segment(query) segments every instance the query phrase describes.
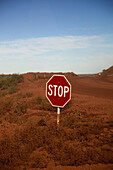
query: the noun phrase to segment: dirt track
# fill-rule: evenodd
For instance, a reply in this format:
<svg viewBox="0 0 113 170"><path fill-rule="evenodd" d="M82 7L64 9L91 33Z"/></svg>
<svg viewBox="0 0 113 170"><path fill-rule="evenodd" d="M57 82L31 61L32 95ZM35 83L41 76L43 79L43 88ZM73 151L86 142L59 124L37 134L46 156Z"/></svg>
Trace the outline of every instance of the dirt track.
<svg viewBox="0 0 113 170"><path fill-rule="evenodd" d="M0 109L2 110L2 106L5 105L8 107L6 104L12 101L11 106L3 115L1 112L0 123L0 165L1 169L32 169L45 168L51 170L55 170L59 169L63 170L76 169L74 170L85 169L112 169L113 157L113 85L113 77L104 78L104 79L97 77L80 77L74 76L70 74L66 76L72 85L72 99L69 104L65 106L65 108L61 109L60 126L59 132L57 129L56 124L56 108L52 108L49 103L45 98L45 85L50 75L45 73L45 77L40 77L33 74L24 74L24 82L20 83L19 86L20 90L16 93L11 95L7 95L3 97L0 97L0 101L2 105ZM51 165L51 161L53 162Z"/></svg>
<svg viewBox="0 0 113 170"><path fill-rule="evenodd" d="M95 77L79 77L73 80L72 79L70 80L72 85L73 89L72 91L77 94L83 94L87 95L94 96L98 97L103 98L113 99L113 83L112 81L110 82L107 80L100 79Z"/></svg>

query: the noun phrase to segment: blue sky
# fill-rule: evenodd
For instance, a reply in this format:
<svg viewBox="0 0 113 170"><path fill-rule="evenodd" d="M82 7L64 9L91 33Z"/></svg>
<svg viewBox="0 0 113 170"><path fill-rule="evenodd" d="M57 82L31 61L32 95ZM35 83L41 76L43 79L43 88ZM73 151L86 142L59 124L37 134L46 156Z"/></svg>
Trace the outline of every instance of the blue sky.
<svg viewBox="0 0 113 170"><path fill-rule="evenodd" d="M83 73L96 73L108 68L113 64L113 0L21 0L17 1L13 0L0 0L0 74L5 73L13 73L36 72L57 72L59 71L66 72L70 71L78 74Z"/></svg>

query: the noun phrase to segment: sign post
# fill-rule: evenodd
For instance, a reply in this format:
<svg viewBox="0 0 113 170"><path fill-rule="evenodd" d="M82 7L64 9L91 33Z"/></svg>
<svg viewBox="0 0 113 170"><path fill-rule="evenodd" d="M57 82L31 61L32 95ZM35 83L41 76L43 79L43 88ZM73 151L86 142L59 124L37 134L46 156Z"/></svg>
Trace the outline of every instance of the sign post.
<svg viewBox="0 0 113 170"><path fill-rule="evenodd" d="M67 79L64 75L53 75L48 81L46 84L46 96L49 101L53 107L57 107L57 124L59 127L60 115L60 108L62 108L70 101L71 97L71 85Z"/></svg>
<svg viewBox="0 0 113 170"><path fill-rule="evenodd" d="M61 108L57 107L57 127L59 128L60 116L60 109Z"/></svg>

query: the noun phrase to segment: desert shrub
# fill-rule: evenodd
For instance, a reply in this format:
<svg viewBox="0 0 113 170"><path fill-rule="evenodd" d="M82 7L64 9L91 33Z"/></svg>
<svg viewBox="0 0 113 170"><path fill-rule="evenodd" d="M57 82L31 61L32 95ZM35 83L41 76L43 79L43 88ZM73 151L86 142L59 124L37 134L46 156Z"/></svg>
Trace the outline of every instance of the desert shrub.
<svg viewBox="0 0 113 170"><path fill-rule="evenodd" d="M30 163L29 163L31 168L46 168L48 164L49 158L48 157L48 153L44 150L36 149L38 150L33 151L30 156Z"/></svg>
<svg viewBox="0 0 113 170"><path fill-rule="evenodd" d="M41 96L36 97L38 98L33 99L33 103L34 103L37 109L48 111L54 111L55 110L47 100L48 99L46 99Z"/></svg>
<svg viewBox="0 0 113 170"><path fill-rule="evenodd" d="M14 74L13 75L7 76L3 75L5 76L0 76L0 88L2 89L6 89L10 87L10 86L14 86L18 83L22 82L24 78L23 77L22 75Z"/></svg>
<svg viewBox="0 0 113 170"><path fill-rule="evenodd" d="M17 92L18 88L16 87L18 83L22 82L24 79L25 78L21 75L15 74L11 75L6 75L8 76L4 75L0 76L0 88L1 90L5 90L8 89L8 93L7 91L6 94L12 94L16 92Z"/></svg>
<svg viewBox="0 0 113 170"><path fill-rule="evenodd" d="M17 137L16 135L11 138L9 136L5 135L4 139L0 140L0 168L3 169L16 169L15 167L21 166L20 165L25 163L27 161L30 154L29 151L29 147L28 149L27 145L23 144L21 140L20 141L19 136ZM15 133L17 133L16 130ZM20 167L19 169L21 169Z"/></svg>
<svg viewBox="0 0 113 170"><path fill-rule="evenodd" d="M10 123L17 123L19 120L19 116L11 111L10 112L6 114L4 118L5 120L6 121Z"/></svg>
<svg viewBox="0 0 113 170"><path fill-rule="evenodd" d="M78 141L74 140L76 141L67 140L69 141L64 141L64 138L60 138L60 140L57 136L56 138L54 137L51 141L51 142L48 147L48 152L52 155L53 155L55 161L60 163L60 165L67 166L71 166L80 165L85 163L85 157L84 152L81 145Z"/></svg>
<svg viewBox="0 0 113 170"><path fill-rule="evenodd" d="M39 75L34 75L36 80L36 78L41 79L47 79L51 77L51 75L41 74Z"/></svg>
<svg viewBox="0 0 113 170"><path fill-rule="evenodd" d="M34 149L35 151L35 149L40 147L43 146L44 142L44 138L42 126L38 127L40 126L37 126L36 121L35 123L31 122L32 123L28 122L20 129L20 131L18 133L19 138L22 142L25 146L26 144L26 146L29 151L29 153L33 152Z"/></svg>
<svg viewBox="0 0 113 170"><path fill-rule="evenodd" d="M38 96L35 100L35 104L40 105L42 103L43 99L41 96Z"/></svg>
<svg viewBox="0 0 113 170"><path fill-rule="evenodd" d="M0 140L0 165L1 169L5 169L5 166L9 166L8 167L12 166L14 167L19 164L20 161L19 156L18 148L19 146L18 144L13 142L7 135L3 140ZM8 169L7 167L6 169Z"/></svg>
<svg viewBox="0 0 113 170"><path fill-rule="evenodd" d="M92 146L94 140L94 138L92 139L93 141L91 141L91 145L85 141L85 136L91 131L88 131L88 127L80 126L83 128L72 128L64 127L61 123L59 130L57 130L56 123L56 121L52 120L47 121L45 117L40 118L40 116L33 116L28 118L26 122L23 125L16 129L13 138L8 138L8 137L1 141L0 142L0 167L4 168L3 167L3 165L11 165L13 166L18 164L19 163L27 163L30 169L31 168L46 168L50 158L52 159L58 164L65 166L76 166L85 164L102 163L111 163L113 162L112 155L112 150L110 150L111 146L104 146L102 149L97 147Z"/></svg>
<svg viewBox="0 0 113 170"><path fill-rule="evenodd" d="M103 154L100 148L96 147L92 148L93 147L87 147L85 153L87 163L91 164L94 163L100 163L102 158L103 158Z"/></svg>
<svg viewBox="0 0 113 170"><path fill-rule="evenodd" d="M10 80L10 77L8 76L0 76L0 87L1 89L5 89L8 88Z"/></svg>
<svg viewBox="0 0 113 170"><path fill-rule="evenodd" d="M8 91L7 93L10 94L16 93L18 90L19 89L15 86L11 86Z"/></svg>
<svg viewBox="0 0 113 170"><path fill-rule="evenodd" d="M54 111L55 110L51 105L46 99L43 99L42 104L41 102L40 109L43 110L50 111Z"/></svg>
<svg viewBox="0 0 113 170"><path fill-rule="evenodd" d="M26 102L18 102L14 104L13 107L14 113L17 113L19 115L23 114L27 112L27 108L28 106Z"/></svg>
<svg viewBox="0 0 113 170"><path fill-rule="evenodd" d="M45 79L46 78L45 75L38 75L38 79Z"/></svg>
<svg viewBox="0 0 113 170"><path fill-rule="evenodd" d="M73 115L65 115L67 116L63 116L62 119L62 126L68 127L69 128L73 128L71 129L75 128L78 121L78 120L77 116Z"/></svg>
<svg viewBox="0 0 113 170"><path fill-rule="evenodd" d="M20 83L20 82L24 81L24 77L21 75L17 74L13 74L11 77L11 81L16 83Z"/></svg>
<svg viewBox="0 0 113 170"><path fill-rule="evenodd" d="M34 81L28 78L27 79L28 81L32 82Z"/></svg>
<svg viewBox="0 0 113 170"><path fill-rule="evenodd" d="M40 119L42 120L39 120L38 125L41 126L46 126L46 123L44 119Z"/></svg>
<svg viewBox="0 0 113 170"><path fill-rule="evenodd" d="M3 97L8 93L0 89L0 97Z"/></svg>
<svg viewBox="0 0 113 170"><path fill-rule="evenodd" d="M11 110L13 101L8 98L0 98L0 114L5 114L5 113L10 111Z"/></svg>
<svg viewBox="0 0 113 170"><path fill-rule="evenodd" d="M76 142L67 141L66 143L65 141L65 145L64 143L61 153L62 151L62 157L61 155L60 161L62 165L66 165L70 166L69 165L73 166L75 165L77 166L85 163L85 156L84 152L80 143ZM78 146L79 144L79 148Z"/></svg>
<svg viewBox="0 0 113 170"><path fill-rule="evenodd" d="M33 93L31 92L27 92L25 93L19 93L17 96L18 99L25 98L29 98L33 96Z"/></svg>
<svg viewBox="0 0 113 170"><path fill-rule="evenodd" d="M46 125L45 124L45 120L44 122L40 121L41 120L43 119L38 120L40 119L38 117L36 118L35 119L30 121L30 119L26 122L18 132L17 134L16 132L16 139L20 138L18 139L24 144L24 146L25 144L29 151L29 153L34 152L32 151L38 148L43 147L47 148L45 147L50 144L53 139L54 136L56 136L56 129L55 127L51 128ZM39 122L41 122L41 126L40 124Z"/></svg>
<svg viewBox="0 0 113 170"><path fill-rule="evenodd" d="M73 99L72 97L71 101L69 101L63 109L63 112L66 112L67 110L71 110L70 109L73 105Z"/></svg>
<svg viewBox="0 0 113 170"><path fill-rule="evenodd" d="M95 135L99 135L103 130L103 124L100 122L96 122L90 126L90 133Z"/></svg>
<svg viewBox="0 0 113 170"><path fill-rule="evenodd" d="M102 163L103 161L106 165L108 162L113 164L113 151L111 150L106 150L105 152L105 150L101 152L97 154L99 154L99 156L100 160L97 160L100 161L101 160ZM100 153L101 153L101 157L100 157ZM96 163L96 160L95 161Z"/></svg>
<svg viewBox="0 0 113 170"><path fill-rule="evenodd" d="M69 140L73 140L77 139L76 131L77 132L74 128L74 130L70 128L65 127L65 128L62 129L61 135L64 140L65 141Z"/></svg>
<svg viewBox="0 0 113 170"><path fill-rule="evenodd" d="M23 94L25 98L28 97L28 98L33 96L33 93L31 92L25 92L27 93Z"/></svg>

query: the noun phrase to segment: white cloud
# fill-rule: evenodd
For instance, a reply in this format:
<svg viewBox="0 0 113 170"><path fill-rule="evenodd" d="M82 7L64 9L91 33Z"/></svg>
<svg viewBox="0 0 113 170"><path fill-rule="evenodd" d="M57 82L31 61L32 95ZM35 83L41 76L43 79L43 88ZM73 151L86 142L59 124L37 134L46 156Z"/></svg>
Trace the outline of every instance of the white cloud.
<svg viewBox="0 0 113 170"><path fill-rule="evenodd" d="M60 51L64 51L72 49L87 48L90 46L91 46L91 42L95 42L94 41L98 42L100 39L100 37L96 36L63 36L61 37L47 37L33 38L24 40L18 40L12 41L0 42L0 57L6 57L8 56L12 58L12 57L16 58L14 57L24 57L24 58L28 57L32 56L31 57L35 56L44 55L51 52Z"/></svg>
<svg viewBox="0 0 113 170"><path fill-rule="evenodd" d="M112 58L113 50L113 35L109 36L64 36L48 37L44 37L27 39L23 39L12 41L10 41L0 42L0 59L1 63L3 63L0 68L0 72L13 72L23 72L31 70L36 71L56 71L54 70L61 71L67 71L71 70L76 72L77 69L80 72L89 72L95 70L96 70L96 63L98 63L98 69L99 67L103 63L104 67L108 65L113 63L113 56Z"/></svg>

